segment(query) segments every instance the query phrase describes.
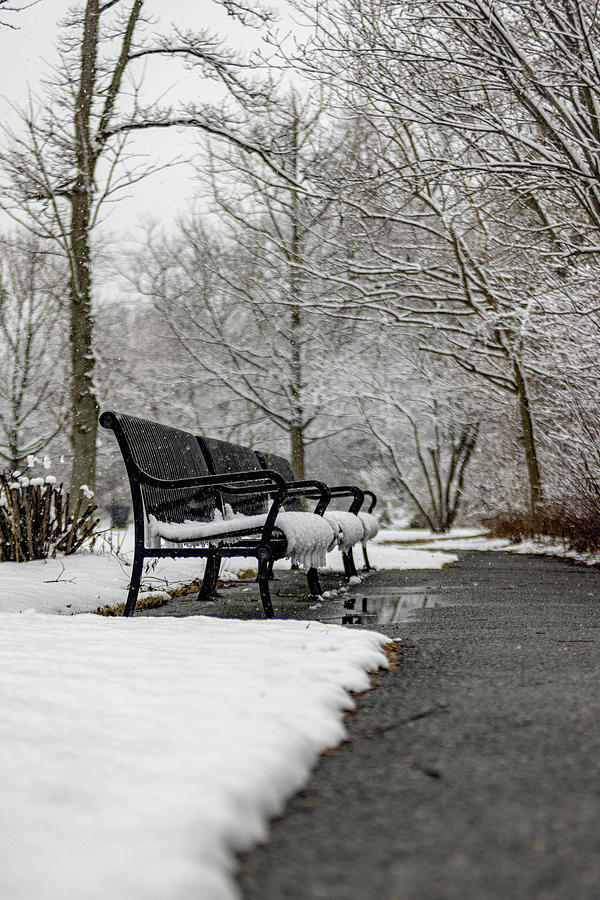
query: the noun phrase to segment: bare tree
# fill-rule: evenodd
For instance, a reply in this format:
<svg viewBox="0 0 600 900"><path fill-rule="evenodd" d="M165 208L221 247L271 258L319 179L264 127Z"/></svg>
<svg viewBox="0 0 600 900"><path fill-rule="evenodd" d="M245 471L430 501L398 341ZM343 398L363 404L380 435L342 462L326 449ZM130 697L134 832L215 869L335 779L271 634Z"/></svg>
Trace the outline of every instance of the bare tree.
<svg viewBox="0 0 600 900"><path fill-rule="evenodd" d="M365 409L365 420L371 432L378 442L384 460L394 473L396 479L432 531L442 533L448 531L455 522L463 497L466 470L475 448L479 431L479 423L442 425L438 401L432 400L430 409L426 411L421 408L412 412L396 400L393 404L393 412L396 423L404 419L409 425L413 440L412 455L418 463L418 473L409 465L407 457L399 454L397 440L376 423L372 407Z"/></svg>
<svg viewBox="0 0 600 900"><path fill-rule="evenodd" d="M244 78L243 62L207 30L198 35L182 30L158 37L151 34L143 18L144 0L89 0L66 22L61 61L48 95L21 113L21 130L9 136L8 148L0 156L3 172L2 205L15 218L41 236L57 241L69 265L71 376L71 440L73 456L72 487L95 484L98 404L93 384L95 364L91 234L107 197L149 173L127 163L127 136L140 129L181 125L225 129L224 117L205 104L178 111L155 104L145 107L140 100L143 63L155 59L183 60L198 71L200 76L214 78L236 98L263 99L259 89ZM219 0L229 13L250 24L265 21L266 13L224 0Z"/></svg>
<svg viewBox="0 0 600 900"><path fill-rule="evenodd" d="M6 14L18 13L37 5L41 0L31 0L16 4L15 5L14 0L0 0L0 28L5 27L14 29L18 27L16 20L11 17L5 18Z"/></svg>
<svg viewBox="0 0 600 900"><path fill-rule="evenodd" d="M63 315L60 301L66 286L66 279L52 256L35 239L25 236L20 243L14 234L10 243L4 238L0 252L0 454L12 470L22 466L27 456L40 453L63 428L66 409L63 387L64 375L59 361L63 356L66 344L63 338Z"/></svg>
<svg viewBox="0 0 600 900"><path fill-rule="evenodd" d="M152 265L142 267L153 275L142 288L151 296L188 357L195 359L196 371L238 401L237 419L268 421L287 436L296 477L304 478L306 447L328 437L347 425L339 401L339 367L353 331L352 322L343 326L322 315L316 307L327 276L327 244L323 235L334 231L330 200L311 195L309 188L314 169L320 170L327 147L334 150L332 133L322 134L323 106L311 101L302 103L293 91L286 101L273 108L255 126L258 140L276 169L257 154L226 142L210 146L207 173L220 222L226 226L225 239L209 240L198 222L189 222L171 245L154 247Z"/></svg>
<svg viewBox="0 0 600 900"><path fill-rule="evenodd" d="M286 437L298 478L304 473L306 448L345 429L349 420L339 405L339 371L344 368L342 349L335 346L342 336L338 327L334 333L332 323L312 310L299 312L285 300L286 283L280 269L266 269L261 247L246 239L245 252L223 240L217 248L195 225L166 245L162 243L153 246L153 261L146 263L143 290L152 299L161 321L175 339L174 358L188 360L189 376L186 383L198 392L196 416L209 395L212 407L207 420L222 433L235 434L254 443L279 443L279 435Z"/></svg>
<svg viewBox="0 0 600 900"><path fill-rule="evenodd" d="M535 172L529 181L521 179L516 150L530 141L543 157L544 130L533 118L520 130L521 144L498 135L503 116L518 131L522 122L510 91L495 92L484 80L493 67L480 64L473 38L470 55L457 56L461 25L457 11L452 31L437 28L436 12L445 26L448 8L470 4L423 4L415 15L408 14L408 5L377 0L366 4L351 0L340 4L321 3L314 17L316 36L312 47L304 48L301 64L319 79L326 73L338 86L338 103L360 138L354 158L347 158L338 189L357 237L344 290L350 281L356 306L351 315L419 331L422 348L453 360L458 369L486 380L491 391L505 391L517 397L530 490L530 506L533 517L542 497L542 478L532 398L556 378L546 351L557 338L564 309L557 297L573 287L573 271L565 271L564 241L572 247L583 217L558 176L546 192L534 190ZM545 204L553 191L575 215L560 222ZM498 126L482 129L479 114ZM544 191L551 182L537 170ZM431 337L421 337L429 322ZM333 310L338 300L332 295L329 306Z"/></svg>
<svg viewBox="0 0 600 900"><path fill-rule="evenodd" d="M401 342L396 335L377 338L374 332L366 331L356 373L361 390L355 401L360 409L364 430L374 441L371 481L385 484L384 493L389 499L395 495L401 497L434 532L445 532L452 527L463 505L466 494L466 476L476 448L483 420L487 426L498 418L498 409L485 402L482 392L473 391L466 376L458 379L444 359L433 361L416 350L409 334Z"/></svg>

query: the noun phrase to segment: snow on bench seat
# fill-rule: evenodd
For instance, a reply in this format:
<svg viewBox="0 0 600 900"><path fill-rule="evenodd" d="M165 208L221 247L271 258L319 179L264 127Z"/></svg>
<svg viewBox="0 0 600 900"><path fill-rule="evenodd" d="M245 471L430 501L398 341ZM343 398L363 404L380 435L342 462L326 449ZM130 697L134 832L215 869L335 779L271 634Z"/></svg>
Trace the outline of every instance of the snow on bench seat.
<svg viewBox="0 0 600 900"><path fill-rule="evenodd" d="M335 534L331 524L320 516L307 512L293 512L281 511L277 517L274 525L284 533L287 543L287 556L307 570L325 565L327 550L335 545ZM228 535L238 535L248 530L260 530L265 524L267 514L249 516L227 513L224 518L219 510L214 510L212 521L186 521L182 523L169 523L160 521L151 515L149 519L150 532L154 535L171 542L188 542L197 541L211 543Z"/></svg>

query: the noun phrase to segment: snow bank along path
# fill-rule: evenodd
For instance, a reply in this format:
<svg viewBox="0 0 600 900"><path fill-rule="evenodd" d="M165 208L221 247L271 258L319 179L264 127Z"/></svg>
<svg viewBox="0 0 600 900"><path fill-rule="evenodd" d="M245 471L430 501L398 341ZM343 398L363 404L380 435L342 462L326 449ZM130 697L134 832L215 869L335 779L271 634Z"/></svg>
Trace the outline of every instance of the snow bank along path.
<svg viewBox="0 0 600 900"><path fill-rule="evenodd" d="M61 558L23 563L4 562L0 567L0 611L20 613L33 608L40 612L66 614L95 611L99 607L121 605L126 598L131 572L132 549L128 544L123 555L124 561L115 554L103 553L78 553ZM371 563L378 569L391 569L440 568L456 560L456 554L379 544L375 541L368 546ZM142 597L146 592L157 593L192 581L204 572L204 560L163 559L144 572ZM256 560L252 558L227 559L221 574L223 578L235 580L238 572L248 569L256 569ZM343 572L341 551L337 548L327 555L328 569L337 572ZM276 562L275 569L289 569L291 563L285 559Z"/></svg>
<svg viewBox="0 0 600 900"><path fill-rule="evenodd" d="M387 664L381 648L387 639L372 632L298 621L229 621L203 617L146 619L53 616L32 612L0 615L0 897L13 900L225 900L239 896L232 875L236 852L264 838L268 819L282 811L286 799L302 786L319 752L340 742L345 735L340 713L354 703L347 692L368 688L367 671Z"/></svg>

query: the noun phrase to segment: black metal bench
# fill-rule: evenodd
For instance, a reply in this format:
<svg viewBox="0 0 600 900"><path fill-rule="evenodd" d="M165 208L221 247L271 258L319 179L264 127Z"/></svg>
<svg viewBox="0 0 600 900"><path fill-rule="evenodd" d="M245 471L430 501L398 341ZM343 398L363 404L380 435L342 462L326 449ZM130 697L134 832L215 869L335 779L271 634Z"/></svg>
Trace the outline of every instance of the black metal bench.
<svg viewBox="0 0 600 900"><path fill-rule="evenodd" d="M245 446L199 435L197 438L211 473L217 475L225 475L234 471L249 471L260 473L265 471L259 454ZM286 495L282 502L282 510L289 511L303 512L304 508L301 498L316 500L313 513L322 517L331 498L331 493L327 485L315 479L286 484ZM264 512L264 508L259 504L263 501L243 496L223 493L223 502L228 505L233 514L253 514ZM201 593L207 600L214 592L219 572L219 563L215 560L205 574ZM310 598L317 598L323 593L316 568L309 568L306 572ZM274 559L271 559L268 568L268 578L272 577Z"/></svg>
<svg viewBox="0 0 600 900"><path fill-rule="evenodd" d="M371 515L377 503L377 498L372 490L364 490L354 485L327 485L331 499L340 498L352 498L348 510L349 514L360 515L366 499L370 502L366 512ZM274 453L257 451L256 455L259 459L264 470L274 471L283 477L289 490L296 484L293 469L289 460ZM346 577L356 576L357 572L352 549L342 553L343 564ZM366 571L371 571L372 567L369 560L366 547L366 540L362 540L363 557Z"/></svg>
<svg viewBox="0 0 600 900"><path fill-rule="evenodd" d="M262 469L257 459L239 457L235 460L224 451L223 442L210 441L182 430L128 415L107 411L100 418L100 425L114 432L125 463L131 490L135 533L133 566L124 615L131 616L135 609L145 558L198 557L206 559L206 570L201 593L208 597L214 586L222 557L251 556L257 558L259 588L265 616L271 618L273 614L268 579L270 561L287 556L288 541L276 521L286 499L302 488L288 488L282 476L273 471ZM259 509L262 521L255 525L244 520L215 519L215 509L222 517L229 505L234 512L255 514ZM151 522L162 524L162 537L168 536L169 546L152 546L157 542L148 534ZM179 523L203 523L202 537L191 537L178 530ZM308 571L311 593L321 594L316 573ZM320 484L322 505L328 502L327 488ZM189 540L202 541L202 546L189 546ZM316 490L319 482L312 482L309 490ZM324 527L318 516L313 516L320 528ZM173 534L169 533L169 523L174 525Z"/></svg>
<svg viewBox="0 0 600 900"><path fill-rule="evenodd" d="M288 511L301 511L305 508L302 499L315 501L314 513L326 517L331 525L331 516L335 520L346 517L345 522L363 535L362 523L356 521L367 494L371 497L370 512L376 503L376 498L372 491L365 491L354 485L327 485L316 479L296 480L290 462L285 458L275 454L255 451L245 446L202 436L197 436L210 470L214 474L223 474L238 470L262 470L273 471L285 478L287 494L282 507ZM224 498L234 513L255 513L261 510L253 506L248 507L247 501L238 497ZM357 575L351 547L342 552L345 576L349 578ZM307 573L310 595L316 597L322 593L316 569L310 569ZM350 499L349 509L343 511L329 510L328 505L331 499ZM205 578L207 597L210 592L210 579L216 584L218 570L211 569ZM273 559L268 570L272 578ZM371 568L366 556L366 567ZM365 541L362 552L366 553Z"/></svg>

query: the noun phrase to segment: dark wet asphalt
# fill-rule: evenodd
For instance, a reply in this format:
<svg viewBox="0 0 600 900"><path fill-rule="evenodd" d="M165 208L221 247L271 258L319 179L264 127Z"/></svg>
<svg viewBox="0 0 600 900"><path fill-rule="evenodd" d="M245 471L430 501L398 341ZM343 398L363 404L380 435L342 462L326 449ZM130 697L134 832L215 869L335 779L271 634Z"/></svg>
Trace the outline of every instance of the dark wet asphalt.
<svg viewBox="0 0 600 900"><path fill-rule="evenodd" d="M600 892L600 571L542 557L465 551L456 566L442 571L379 572L352 591L357 605L367 595L373 607L382 598L417 596L427 604L403 623L373 625L407 644L401 667L382 676L379 687L359 699L359 713L349 720L349 741L336 752L322 757L305 789L290 803L286 814L272 825L270 841L242 859L239 882L244 900L371 900L598 900Z"/></svg>

